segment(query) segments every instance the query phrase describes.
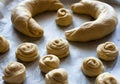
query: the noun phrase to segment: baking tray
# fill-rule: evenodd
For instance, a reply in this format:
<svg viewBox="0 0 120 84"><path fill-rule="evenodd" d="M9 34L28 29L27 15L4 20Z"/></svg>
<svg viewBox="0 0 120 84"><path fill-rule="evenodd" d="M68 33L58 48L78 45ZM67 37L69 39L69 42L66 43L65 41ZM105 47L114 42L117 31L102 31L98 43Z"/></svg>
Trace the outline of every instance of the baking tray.
<svg viewBox="0 0 120 84"><path fill-rule="evenodd" d="M5 84L3 80L2 79L4 65L5 67L9 62L13 61L17 61L16 57L15 56L15 52L18 45L24 42L31 42L37 44L39 49L40 54L40 58L41 57L47 54L46 51L46 43L51 40L59 37L65 39L64 32L65 31L73 28L78 26L87 21L91 20L93 19L89 16L76 14L71 13L73 14L73 22L70 26L66 27L61 27L57 26L55 22L56 12L47 12L37 15L39 16L34 17L37 22L42 26L45 32L44 36L41 38L31 38L24 35L20 33L14 29L10 19L11 11L16 5L22 1L23 0L8 0L4 1L4 4L1 9L0 26L0 34L4 36L9 41L10 45L10 50L7 52L3 54L0 54L0 84ZM70 55L67 57L61 60L60 68L64 68L67 70L68 74L68 78L69 84L94 84L95 82L95 78L90 78L85 76L82 72L80 67L84 58L91 56L97 57L98 59L96 52L96 48L99 44L107 41L111 41L115 43L117 46L120 51L120 48L120 4L120 0L100 0L107 3L113 6L117 12L119 21L116 29L113 33L101 39L94 41L82 43L80 42L69 42L70 46ZM44 75L46 74L41 73L41 72L38 65L39 58L35 61L30 63L24 63L24 64L26 67L27 77L24 83L25 84L45 84ZM120 58L118 55L118 57L115 61L111 62L106 62L102 61L105 67L105 72L109 72L112 74L120 81ZM61 2L66 6L64 7L70 10L70 5L74 3L80 1L78 0L61 0Z"/></svg>

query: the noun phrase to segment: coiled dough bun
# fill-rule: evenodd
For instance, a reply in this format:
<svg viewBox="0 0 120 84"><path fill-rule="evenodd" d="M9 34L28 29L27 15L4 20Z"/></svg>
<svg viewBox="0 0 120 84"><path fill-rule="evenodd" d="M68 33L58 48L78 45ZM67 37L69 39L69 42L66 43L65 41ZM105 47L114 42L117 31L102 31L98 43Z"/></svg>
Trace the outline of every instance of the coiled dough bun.
<svg viewBox="0 0 120 84"><path fill-rule="evenodd" d="M55 69L49 72L45 75L46 83L47 84L68 84L68 75L65 69L59 68L61 69Z"/></svg>
<svg viewBox="0 0 120 84"><path fill-rule="evenodd" d="M67 26L71 24L72 22L72 16L68 9L62 8L60 8L57 13L56 22L58 25L63 26Z"/></svg>
<svg viewBox="0 0 120 84"><path fill-rule="evenodd" d="M6 38L1 35L0 36L0 53L3 53L9 50L9 43L6 39Z"/></svg>
<svg viewBox="0 0 120 84"><path fill-rule="evenodd" d="M119 52L117 47L116 46L113 42L107 42L103 43L99 45L98 45L97 49L97 53L100 59L107 61L111 61L116 59L118 55L118 51Z"/></svg>
<svg viewBox="0 0 120 84"><path fill-rule="evenodd" d="M67 39L71 41L79 41L83 42L99 39L111 33L115 29L118 22L117 16L115 10L109 5L103 2L102 2L95 0L81 0L81 1L72 5L71 8L74 13L82 14L86 14L91 16L96 20L92 21L86 22L81 25L78 27L71 30L66 31L65 34Z"/></svg>
<svg viewBox="0 0 120 84"><path fill-rule="evenodd" d="M39 62L39 66L42 72L47 73L50 71L59 67L60 61L58 57L54 55L47 55L42 57L41 57Z"/></svg>
<svg viewBox="0 0 120 84"><path fill-rule="evenodd" d="M24 65L18 62L12 62L10 63L5 67L3 73L4 71L4 76L2 77L4 81L10 84L19 84L23 83L26 77L26 69Z"/></svg>
<svg viewBox="0 0 120 84"><path fill-rule="evenodd" d="M117 80L114 76L107 72L100 74L96 79L96 84L119 84Z"/></svg>
<svg viewBox="0 0 120 84"><path fill-rule="evenodd" d="M50 40L46 46L48 55L49 54L52 54L58 56L60 58L62 58L68 56L69 52L69 45L67 41L63 39L59 38L55 39L51 41Z"/></svg>
<svg viewBox="0 0 120 84"><path fill-rule="evenodd" d="M26 62L30 62L36 60L38 58L39 54L38 48L36 44L27 42L25 43L23 43L19 45L16 51L16 58L17 58L22 61Z"/></svg>
<svg viewBox="0 0 120 84"><path fill-rule="evenodd" d="M103 72L104 71L104 67L102 62L98 59L94 57L89 57L85 59L84 59L83 63L81 67L83 72L86 76L93 77L97 76Z"/></svg>
<svg viewBox="0 0 120 84"><path fill-rule="evenodd" d="M58 10L58 9L63 7L63 6L62 2L61 4L59 0L26 0L22 2L23 3L18 4L18 6L14 8L11 15L11 19L14 26L17 30L26 35L32 37L39 37L43 36L44 31L43 30L41 26L31 17L33 17L38 14L41 13L42 13L46 11L53 11Z"/></svg>

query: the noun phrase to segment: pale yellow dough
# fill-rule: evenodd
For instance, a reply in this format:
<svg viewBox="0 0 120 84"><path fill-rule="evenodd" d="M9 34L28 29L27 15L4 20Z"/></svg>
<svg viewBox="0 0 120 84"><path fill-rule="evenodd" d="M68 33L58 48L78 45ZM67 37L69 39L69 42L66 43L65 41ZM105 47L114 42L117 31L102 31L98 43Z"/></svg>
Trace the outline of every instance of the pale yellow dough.
<svg viewBox="0 0 120 84"><path fill-rule="evenodd" d="M106 42L104 43L103 43L99 45L98 45L97 49L97 53L100 59L107 61L111 61L116 59L118 55L118 51L119 53L117 46L112 42Z"/></svg>
<svg viewBox="0 0 120 84"><path fill-rule="evenodd" d="M60 8L57 13L56 22L59 26L69 26L72 22L72 16L68 9L64 8Z"/></svg>
<svg viewBox="0 0 120 84"><path fill-rule="evenodd" d="M72 5L71 8L74 13L82 14L86 14L91 16L96 20L92 21L86 22L81 25L80 26L73 29L69 30L65 32L66 38L71 41L79 41L83 42L99 39L109 34L115 30L113 29L115 29L118 22L118 20L115 10L109 5L103 2L102 2L95 0L81 0L81 1Z"/></svg>
<svg viewBox="0 0 120 84"><path fill-rule="evenodd" d="M26 35L32 37L39 37L43 36L44 31L43 30L41 26L31 17L33 17L39 14L40 13L42 13L46 11L54 11L58 10L58 9L63 7L63 4L58 0L24 0L23 2L17 5L18 6L14 8L11 15L11 19L14 26L17 30Z"/></svg>
<svg viewBox="0 0 120 84"><path fill-rule="evenodd" d="M12 62L10 63L5 67L3 73L4 71L4 76L2 77L4 81L10 84L19 84L23 83L26 77L26 69L24 65L18 62Z"/></svg>
<svg viewBox="0 0 120 84"><path fill-rule="evenodd" d="M58 57L54 55L48 55L41 57L39 63L40 70L45 73L47 73L52 70L58 68L60 64L60 61Z"/></svg>
<svg viewBox="0 0 120 84"><path fill-rule="evenodd" d="M49 41L47 45L46 44L47 52L48 54L52 54L58 56L60 58L62 58L68 56L69 52L69 45L67 41L63 39L59 38Z"/></svg>
<svg viewBox="0 0 120 84"><path fill-rule="evenodd" d="M26 62L30 62L35 60L39 57L39 53L37 45L33 43L25 42L27 43L23 43L19 45L16 51L16 58L17 58L22 61Z"/></svg>
<svg viewBox="0 0 120 84"><path fill-rule="evenodd" d="M96 79L96 83L94 84L120 84L116 78L111 74L107 72L100 74Z"/></svg>
<svg viewBox="0 0 120 84"><path fill-rule="evenodd" d="M68 84L68 75L65 69L59 68L61 69L55 69L49 72L45 75L46 83L47 84Z"/></svg>
<svg viewBox="0 0 120 84"><path fill-rule="evenodd" d="M1 35L0 36L0 53L4 53L9 50L9 43L6 39L6 38Z"/></svg>
<svg viewBox="0 0 120 84"><path fill-rule="evenodd" d="M81 68L83 72L86 76L93 77L97 76L103 72L104 71L104 67L102 62L98 59L94 57L89 57L85 58L81 67Z"/></svg>

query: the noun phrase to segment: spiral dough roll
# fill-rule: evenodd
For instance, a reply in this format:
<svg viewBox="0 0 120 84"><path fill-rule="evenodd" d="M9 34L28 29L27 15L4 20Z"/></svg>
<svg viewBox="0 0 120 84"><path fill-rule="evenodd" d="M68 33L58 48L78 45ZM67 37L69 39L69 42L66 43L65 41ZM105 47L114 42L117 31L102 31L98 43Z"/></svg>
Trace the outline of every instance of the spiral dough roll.
<svg viewBox="0 0 120 84"><path fill-rule="evenodd" d="M69 45L67 41L60 38L56 39L55 39L49 42L48 43L46 47L47 49L47 53L49 54L53 54L59 57L60 58L62 58L68 56L69 52Z"/></svg>
<svg viewBox="0 0 120 84"><path fill-rule="evenodd" d="M38 58L39 54L37 45L32 43L26 42L27 43L23 43L19 45L16 51L16 58L17 58L22 61L26 62L30 62L36 60Z"/></svg>
<svg viewBox="0 0 120 84"><path fill-rule="evenodd" d="M45 75L46 83L47 84L68 84L68 75L66 71L67 70L60 68L62 69L55 69L49 72Z"/></svg>
<svg viewBox="0 0 120 84"><path fill-rule="evenodd" d="M42 57L41 57L39 62L39 66L42 72L47 73L50 71L59 67L60 61L58 57L54 55L47 55Z"/></svg>
<svg viewBox="0 0 120 84"><path fill-rule="evenodd" d="M97 53L100 59L101 58L102 60L109 61L115 60L118 55L118 49L114 43L112 42L107 42L103 43L99 45L98 45L97 49Z"/></svg>
<svg viewBox="0 0 120 84"><path fill-rule="evenodd" d="M2 77L4 81L10 84L19 84L23 83L26 77L26 70L23 64L22 64L18 62L12 62L10 63L5 67L3 73L4 71L4 76Z"/></svg>
<svg viewBox="0 0 120 84"><path fill-rule="evenodd" d="M60 8L57 13L56 22L58 25L63 26L67 26L71 24L72 22L72 16L69 11L70 10L68 10L64 8Z"/></svg>
<svg viewBox="0 0 120 84"><path fill-rule="evenodd" d="M98 59L94 57L89 57L85 59L84 59L83 63L81 68L82 68L83 73L87 76L92 77L98 76L100 74L104 71L104 67L102 62Z"/></svg>
<svg viewBox="0 0 120 84"><path fill-rule="evenodd" d="M4 38L1 34L0 37L0 53L3 53L9 50L9 42L5 39L7 38Z"/></svg>

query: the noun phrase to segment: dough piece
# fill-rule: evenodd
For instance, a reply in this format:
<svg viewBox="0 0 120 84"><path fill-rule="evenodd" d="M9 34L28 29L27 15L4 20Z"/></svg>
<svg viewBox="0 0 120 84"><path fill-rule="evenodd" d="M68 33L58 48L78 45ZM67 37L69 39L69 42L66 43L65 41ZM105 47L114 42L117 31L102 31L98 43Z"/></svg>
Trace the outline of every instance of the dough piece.
<svg viewBox="0 0 120 84"><path fill-rule="evenodd" d="M6 41L6 37L5 39L1 34L0 36L0 53L4 53L9 50L9 44L7 40Z"/></svg>
<svg viewBox="0 0 120 84"><path fill-rule="evenodd" d="M82 14L86 14L91 16L96 20L92 21L86 22L81 25L80 26L75 28L71 30L66 31L65 34L67 39L71 41L79 41L83 42L99 39L109 34L115 30L113 29L115 29L118 22L118 20L115 10L109 5L103 2L102 2L95 0L81 0L81 1L72 5L71 8L74 13Z"/></svg>
<svg viewBox="0 0 120 84"><path fill-rule="evenodd" d="M12 62L8 64L4 69L4 76L2 77L4 81L10 84L19 84L23 83L26 77L26 69L24 65L18 62Z"/></svg>
<svg viewBox="0 0 120 84"><path fill-rule="evenodd" d="M104 71L104 67L102 62L98 59L94 57L89 57L85 59L84 59L83 63L81 68L82 68L83 73L87 76L92 77L98 76L100 74Z"/></svg>
<svg viewBox="0 0 120 84"><path fill-rule="evenodd" d="M39 54L38 48L37 45L32 43L26 42L27 43L23 43L19 45L16 51L16 58L17 58L22 61L26 62L30 62L36 60L38 58Z"/></svg>
<svg viewBox="0 0 120 84"><path fill-rule="evenodd" d="M96 84L119 84L117 80L114 76L107 72L100 74L96 79Z"/></svg>
<svg viewBox="0 0 120 84"><path fill-rule="evenodd" d="M22 2L23 3L18 4L18 6L14 8L11 15L11 19L14 26L17 30L26 35L32 37L39 37L43 36L44 31L43 30L41 26L31 17L33 17L40 13L42 13L46 11L54 11L58 10L58 9L63 7L63 6L62 2L61 4L59 0L26 0Z"/></svg>
<svg viewBox="0 0 120 84"><path fill-rule="evenodd" d="M46 47L47 49L47 53L49 54L53 54L59 57L60 58L62 58L68 56L69 52L69 45L67 41L60 38L56 38L58 39L55 39L49 42L48 43Z"/></svg>
<svg viewBox="0 0 120 84"><path fill-rule="evenodd" d="M107 61L111 61L116 59L118 55L118 49L114 43L112 42L107 42L103 43L99 45L98 45L97 49L97 53L100 59Z"/></svg>
<svg viewBox="0 0 120 84"><path fill-rule="evenodd" d="M58 25L63 26L67 26L71 24L72 22L72 16L69 11L70 10L68 10L64 8L60 8L57 13L56 22Z"/></svg>
<svg viewBox="0 0 120 84"><path fill-rule="evenodd" d="M59 67L60 61L58 57L54 55L48 55L41 57L41 58L39 62L39 66L42 72L47 73L50 71Z"/></svg>
<svg viewBox="0 0 120 84"><path fill-rule="evenodd" d="M62 69L55 69L49 72L45 75L46 83L47 84L68 84L68 75L66 71L67 70L60 68Z"/></svg>

